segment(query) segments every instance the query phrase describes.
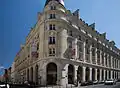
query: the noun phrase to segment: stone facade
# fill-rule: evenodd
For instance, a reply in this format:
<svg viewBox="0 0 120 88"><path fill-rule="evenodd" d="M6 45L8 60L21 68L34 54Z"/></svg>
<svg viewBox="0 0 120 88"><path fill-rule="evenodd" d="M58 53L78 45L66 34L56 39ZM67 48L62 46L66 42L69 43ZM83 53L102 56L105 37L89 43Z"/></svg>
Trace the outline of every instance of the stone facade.
<svg viewBox="0 0 120 88"><path fill-rule="evenodd" d="M88 25L81 19L79 14L79 10L77 10L73 13L65 8L64 4L62 4L57 0L47 0L46 4L42 13L38 13L38 20L35 26L31 30L27 37L26 36L26 41L24 45L22 45L20 50L17 54L14 61L14 72L13 70L14 77L14 81L20 83L26 81L26 80L35 82L36 84L47 85L51 85L56 84L63 85L64 87L69 84L74 84L77 80L77 82L94 81L96 80L101 81L108 79L116 79L120 78L120 51L115 45L114 41L110 41L106 39L106 33L101 34L95 30L95 24ZM34 43L34 48L33 46Z"/></svg>

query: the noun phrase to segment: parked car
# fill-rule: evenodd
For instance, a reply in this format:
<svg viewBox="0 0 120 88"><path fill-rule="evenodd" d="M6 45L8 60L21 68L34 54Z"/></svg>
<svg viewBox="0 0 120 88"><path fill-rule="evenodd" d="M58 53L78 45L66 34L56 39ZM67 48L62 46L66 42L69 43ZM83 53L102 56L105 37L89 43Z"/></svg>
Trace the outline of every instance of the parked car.
<svg viewBox="0 0 120 88"><path fill-rule="evenodd" d="M116 81L113 79L109 79L104 81L106 82L103 84L108 85L112 85L116 84Z"/></svg>
<svg viewBox="0 0 120 88"><path fill-rule="evenodd" d="M120 78L116 80L118 81L116 82L120 82Z"/></svg>
<svg viewBox="0 0 120 88"><path fill-rule="evenodd" d="M87 86L88 84L88 82L81 82L81 86Z"/></svg>
<svg viewBox="0 0 120 88"><path fill-rule="evenodd" d="M0 82L0 88L11 88L9 87L9 84L6 85L4 82ZM7 86L7 87L6 87Z"/></svg>
<svg viewBox="0 0 120 88"><path fill-rule="evenodd" d="M94 83L92 84L98 84L98 80L96 80L92 82Z"/></svg>

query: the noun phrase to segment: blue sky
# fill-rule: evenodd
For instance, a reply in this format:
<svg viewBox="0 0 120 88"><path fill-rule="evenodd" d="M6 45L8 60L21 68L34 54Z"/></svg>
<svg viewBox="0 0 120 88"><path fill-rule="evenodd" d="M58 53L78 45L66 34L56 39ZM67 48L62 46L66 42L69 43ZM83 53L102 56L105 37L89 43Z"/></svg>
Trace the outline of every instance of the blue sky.
<svg viewBox="0 0 120 88"><path fill-rule="evenodd" d="M25 42L25 38L29 32L31 27L33 27L36 22L37 18L37 12L41 12L43 10L44 4L46 0L0 0L0 42L0 64L7 68L7 67L11 66L12 63L16 54L19 50L20 48L20 44L22 44ZM97 30L101 33L105 32L107 33L107 37L109 40L113 40L116 42L116 46L120 47L120 41L119 37L120 29L120 4L119 6L120 0L65 0L65 6L66 8L71 10L74 11L79 8L80 10L80 17L84 20L89 24L93 23L94 21L96 24L96 30Z"/></svg>

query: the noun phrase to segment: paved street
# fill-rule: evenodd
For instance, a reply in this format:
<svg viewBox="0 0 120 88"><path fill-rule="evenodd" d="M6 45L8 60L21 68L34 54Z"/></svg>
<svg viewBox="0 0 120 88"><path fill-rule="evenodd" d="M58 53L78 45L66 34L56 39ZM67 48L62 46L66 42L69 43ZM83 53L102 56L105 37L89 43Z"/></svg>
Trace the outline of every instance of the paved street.
<svg viewBox="0 0 120 88"><path fill-rule="evenodd" d="M115 84L117 85L106 85L102 84L94 85L85 86L81 86L78 88L120 88L120 82L118 83ZM35 87L38 88L64 88L59 86L55 86L53 87ZM28 88L26 87L20 87L22 86L18 87L19 86L15 87L10 87L13 88ZM79 87L74 87L69 86L69 87L66 88L77 88Z"/></svg>
<svg viewBox="0 0 120 88"><path fill-rule="evenodd" d="M78 87L81 88L120 88L120 83L116 83L116 85L104 85L104 84L92 85L84 87Z"/></svg>

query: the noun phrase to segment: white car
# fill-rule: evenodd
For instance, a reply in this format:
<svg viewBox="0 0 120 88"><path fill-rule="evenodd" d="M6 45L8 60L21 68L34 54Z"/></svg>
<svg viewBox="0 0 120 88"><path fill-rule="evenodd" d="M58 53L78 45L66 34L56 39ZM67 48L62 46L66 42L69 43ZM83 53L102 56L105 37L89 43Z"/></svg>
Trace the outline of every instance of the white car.
<svg viewBox="0 0 120 88"><path fill-rule="evenodd" d="M0 88L6 88L6 85L4 84L0 84ZM10 84L7 84L7 88L10 88L9 85Z"/></svg>
<svg viewBox="0 0 120 88"><path fill-rule="evenodd" d="M116 84L115 80L113 79L109 79L105 81L105 85L112 85Z"/></svg>

